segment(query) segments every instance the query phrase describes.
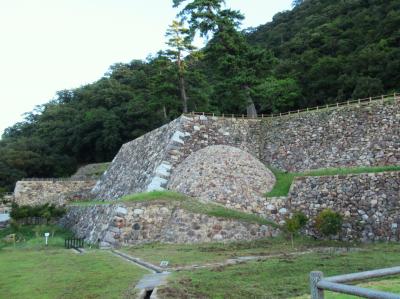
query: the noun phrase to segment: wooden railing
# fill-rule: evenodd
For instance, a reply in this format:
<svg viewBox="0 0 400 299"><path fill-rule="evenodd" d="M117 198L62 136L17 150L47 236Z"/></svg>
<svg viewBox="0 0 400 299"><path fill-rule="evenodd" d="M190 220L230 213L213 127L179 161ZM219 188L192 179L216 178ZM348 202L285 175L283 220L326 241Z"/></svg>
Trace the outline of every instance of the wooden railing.
<svg viewBox="0 0 400 299"><path fill-rule="evenodd" d="M69 178L23 178L19 181L46 181L61 182L66 181L77 182L81 182L92 181L94 180L86 179L77 179L71 178L67 177Z"/></svg>
<svg viewBox="0 0 400 299"><path fill-rule="evenodd" d="M357 297L380 299L400 299L400 294L397 294L386 292L345 284L346 283L368 279L400 274L400 267L394 267L392 268L388 268L349 274L329 277L324 278L323 273L318 271L314 271L310 273L311 299L324 299L324 290L327 290L338 293L359 296Z"/></svg>
<svg viewBox="0 0 400 299"><path fill-rule="evenodd" d="M84 238L66 238L65 241L65 248L69 249L72 248L76 249L85 247L84 246Z"/></svg>
<svg viewBox="0 0 400 299"><path fill-rule="evenodd" d="M372 103L377 103L381 102L383 103L389 101L400 101L400 94L396 93L389 95L383 95L374 97L370 97L356 100L351 100L318 106L302 109L273 114L257 114L257 116L248 116L244 114L220 114L214 113L196 112L192 112L185 115L192 116L209 116L213 117L234 118L245 118L249 119L266 118L271 118L284 116L297 114L305 112L316 111L321 111L327 109L331 109L338 108L346 106L355 105L363 106L369 105Z"/></svg>

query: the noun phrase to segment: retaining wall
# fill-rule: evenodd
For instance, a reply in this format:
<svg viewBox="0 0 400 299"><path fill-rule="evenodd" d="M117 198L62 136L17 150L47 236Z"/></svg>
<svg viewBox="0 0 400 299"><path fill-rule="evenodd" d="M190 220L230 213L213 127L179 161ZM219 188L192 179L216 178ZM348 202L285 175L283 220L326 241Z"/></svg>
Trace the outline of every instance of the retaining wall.
<svg viewBox="0 0 400 299"><path fill-rule="evenodd" d="M286 171L297 172L313 169L339 167L394 165L400 165L400 107L399 102L373 103L367 106L347 106L340 108L334 108L323 111L303 113L287 116L267 119L261 127L261 160L266 164Z"/></svg>
<svg viewBox="0 0 400 299"><path fill-rule="evenodd" d="M340 213L344 218L344 223L340 238L344 240L381 241L400 241L400 172L385 172L381 173L311 177L307 177L297 178L292 185L286 208L291 211L302 211L312 220L308 228L307 233L313 235L318 235L313 228L313 220L318 213L324 209L329 208Z"/></svg>
<svg viewBox="0 0 400 299"><path fill-rule="evenodd" d="M390 165L400 165L400 106L398 101L380 103L376 102L365 106L348 106L286 116L264 119L254 119L204 116L182 116L174 121L135 140L123 145L109 168L93 190L94 197L106 200L115 199L128 194L163 189L167 186L171 175L179 164L196 151L212 145L229 145L246 151L266 164L287 171L302 171L322 168Z"/></svg>
<svg viewBox="0 0 400 299"><path fill-rule="evenodd" d="M278 233L277 229L268 226L208 216L204 214L190 212L181 208L173 203L157 202L144 203L109 205L100 205L88 207L70 207L66 215L61 221L62 225L72 230L77 237L83 237L91 243L98 243L103 247L117 247L127 245L153 242L172 243L190 243L220 241L254 240L260 238L273 236Z"/></svg>
<svg viewBox="0 0 400 299"><path fill-rule="evenodd" d="M135 140L123 145L108 169L96 185L92 192L95 198L106 200L115 199L130 194L147 191L165 189L175 167L191 154L210 145L229 145L237 147L258 157L259 153L259 120L231 119L198 116L192 117L181 116L180 118Z"/></svg>
<svg viewBox="0 0 400 299"><path fill-rule="evenodd" d="M14 201L20 205L38 205L48 203L58 205L63 205L71 201L86 199L95 184L95 181L84 181L62 180L37 180L31 181L26 180L22 181L17 181L14 193Z"/></svg>

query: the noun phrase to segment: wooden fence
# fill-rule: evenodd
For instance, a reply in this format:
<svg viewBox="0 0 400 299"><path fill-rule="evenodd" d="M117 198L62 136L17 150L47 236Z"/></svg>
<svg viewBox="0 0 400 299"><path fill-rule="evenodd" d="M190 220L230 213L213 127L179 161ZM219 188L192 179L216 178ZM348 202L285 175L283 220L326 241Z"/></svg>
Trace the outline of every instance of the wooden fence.
<svg viewBox="0 0 400 299"><path fill-rule="evenodd" d="M324 299L324 290L328 290L333 292L352 295L365 298L384 299L400 299L400 294L397 294L386 292L350 285L343 283L346 283L368 279L400 274L400 267L394 267L392 268L388 268L349 274L329 277L324 278L323 273L318 271L314 271L310 273L311 299Z"/></svg>
<svg viewBox="0 0 400 299"><path fill-rule="evenodd" d="M373 97L366 98L355 100L351 100L329 104L321 106L317 106L310 108L289 111L281 113L273 114L257 114L257 116L247 116L244 114L222 114L199 112L192 112L185 115L192 116L197 116L195 115L203 116L207 116L229 118L245 118L250 119L267 118L271 118L284 116L297 114L305 112L316 111L322 111L328 109L333 109L353 105L366 106L372 103L386 102L391 101L400 101L400 94L396 93L389 95L384 95Z"/></svg>
<svg viewBox="0 0 400 299"><path fill-rule="evenodd" d="M23 178L19 181L44 181L61 182L65 181L68 182L87 182L92 181L94 180L86 179L77 179L71 178L67 177L69 178Z"/></svg>
<svg viewBox="0 0 400 299"><path fill-rule="evenodd" d="M65 248L69 249L74 248L74 249L83 248L84 246L84 238L66 238L65 241Z"/></svg>

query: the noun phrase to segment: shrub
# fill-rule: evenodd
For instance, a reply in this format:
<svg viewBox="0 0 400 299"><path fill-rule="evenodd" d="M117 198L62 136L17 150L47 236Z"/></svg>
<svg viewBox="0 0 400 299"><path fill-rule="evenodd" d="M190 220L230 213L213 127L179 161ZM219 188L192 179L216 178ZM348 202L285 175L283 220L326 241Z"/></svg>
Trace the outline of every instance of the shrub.
<svg viewBox="0 0 400 299"><path fill-rule="evenodd" d="M324 236L329 237L327 236L332 236L338 234L342 228L343 218L340 214L340 213L334 211L330 209L326 209L324 210L318 214L315 220L315 226L318 231L319 232Z"/></svg>
<svg viewBox="0 0 400 299"><path fill-rule="evenodd" d="M13 202L10 214L12 219L17 220L26 218L31 217L37 217L44 218L48 220L61 217L65 213L65 209L61 207L57 207L53 205L46 204L33 206L20 206Z"/></svg>
<svg viewBox="0 0 400 299"><path fill-rule="evenodd" d="M286 221L284 227L285 232L286 232L290 235L292 243L292 247L294 246L293 241L295 233L296 235L307 223L308 219L306 215L304 213L300 212L295 212L292 216L291 218L286 219Z"/></svg>

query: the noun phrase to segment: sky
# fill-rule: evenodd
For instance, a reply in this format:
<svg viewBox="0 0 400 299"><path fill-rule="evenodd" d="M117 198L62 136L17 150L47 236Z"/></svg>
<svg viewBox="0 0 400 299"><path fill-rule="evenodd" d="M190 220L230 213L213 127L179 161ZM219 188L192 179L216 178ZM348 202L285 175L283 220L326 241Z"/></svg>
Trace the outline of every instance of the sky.
<svg viewBox="0 0 400 299"><path fill-rule="evenodd" d="M44 104L55 97L56 91L75 88L98 80L106 73L110 65L119 62L129 62L134 59L144 59L150 54L154 54L165 47L165 31L179 10L172 8L172 0L0 0L0 136L4 129L23 119L23 114L33 110L36 105ZM281 11L290 9L292 0L226 0L227 7L239 10L246 16L242 28L254 27L271 21L274 14Z"/></svg>

